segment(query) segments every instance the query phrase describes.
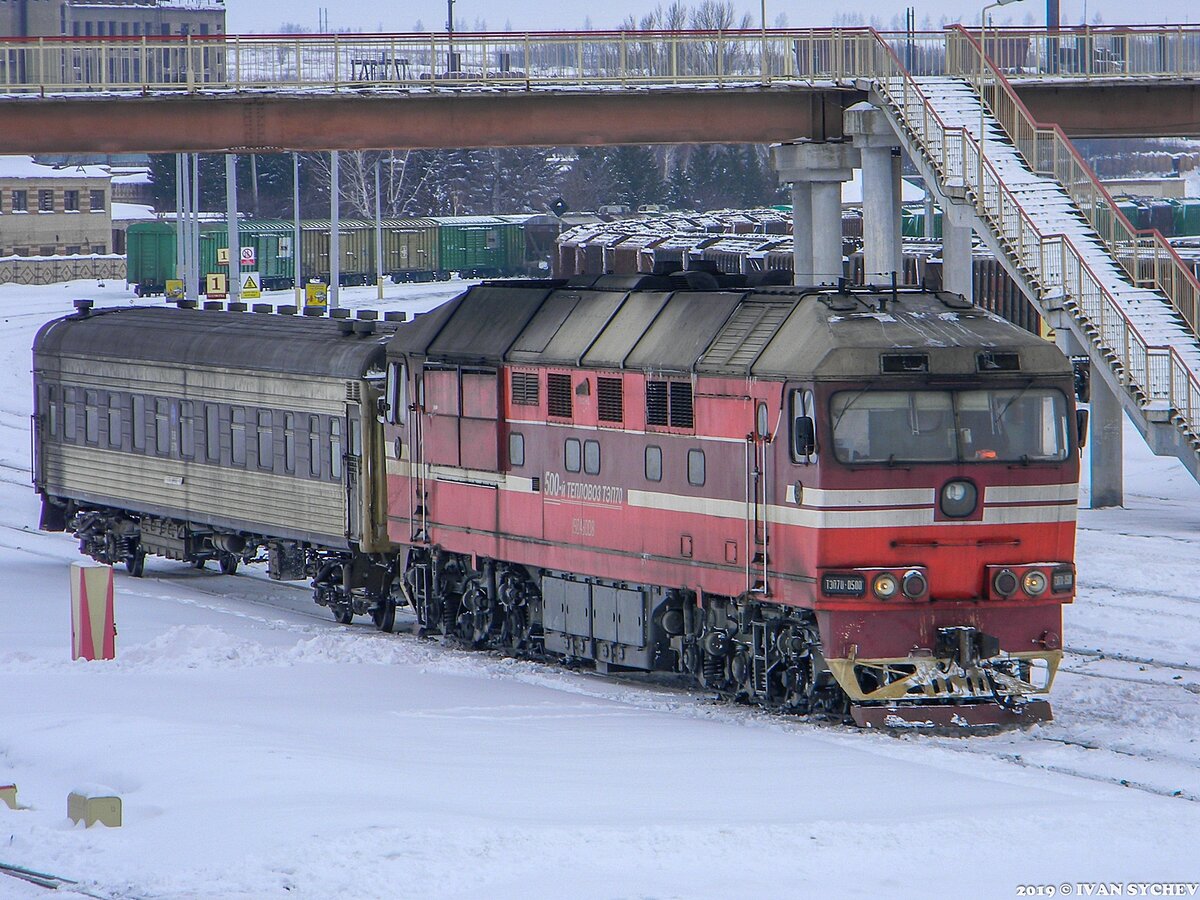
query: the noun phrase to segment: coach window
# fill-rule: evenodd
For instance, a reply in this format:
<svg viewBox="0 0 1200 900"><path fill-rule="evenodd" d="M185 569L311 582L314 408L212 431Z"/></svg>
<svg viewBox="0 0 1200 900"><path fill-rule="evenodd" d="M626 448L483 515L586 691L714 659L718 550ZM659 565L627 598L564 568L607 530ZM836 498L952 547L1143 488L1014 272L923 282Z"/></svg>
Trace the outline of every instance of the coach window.
<svg viewBox="0 0 1200 900"><path fill-rule="evenodd" d="M58 402L58 392L56 386L52 385L48 387L47 397L48 396L47 404L48 422L49 432L51 436L57 436L58 432L58 421L59 417Z"/></svg>
<svg viewBox="0 0 1200 900"><path fill-rule="evenodd" d="M215 404L206 404L205 411L205 428L206 454L209 461L218 462L220 453L220 436L219 407Z"/></svg>
<svg viewBox="0 0 1200 900"><path fill-rule="evenodd" d="M84 405L85 423L85 440L89 443L98 443L99 420L98 393L94 391L85 391Z"/></svg>
<svg viewBox="0 0 1200 900"><path fill-rule="evenodd" d="M333 480L340 480L342 476L342 421L338 418L331 418L330 423L330 458L331 464L330 475Z"/></svg>
<svg viewBox="0 0 1200 900"><path fill-rule="evenodd" d="M581 471L581 442L577 439L572 438L565 441L565 467L568 472L577 473Z"/></svg>
<svg viewBox="0 0 1200 900"><path fill-rule="evenodd" d="M146 425L146 415L145 398L141 395L134 395L132 399L131 434L132 447L136 450L145 450Z"/></svg>
<svg viewBox="0 0 1200 900"><path fill-rule="evenodd" d="M247 449L246 430L246 411L242 408L233 408L232 413L231 436L231 458L234 465L244 466L246 462Z"/></svg>
<svg viewBox="0 0 1200 900"><path fill-rule="evenodd" d="M660 447L654 445L645 447L645 476L646 480L659 483L662 479L662 451Z"/></svg>
<svg viewBox="0 0 1200 900"><path fill-rule="evenodd" d="M321 437L319 416L309 416L309 467L311 476L319 476L321 472Z"/></svg>
<svg viewBox="0 0 1200 900"><path fill-rule="evenodd" d="M284 417L284 461L285 471L290 474L295 472L296 458L295 433L295 418L293 413L286 413Z"/></svg>
<svg viewBox="0 0 1200 900"><path fill-rule="evenodd" d="M795 389L790 394L791 448L791 457L794 462L803 463L811 463L816 453L815 416L815 400L812 390Z"/></svg>
<svg viewBox="0 0 1200 900"><path fill-rule="evenodd" d="M274 451L272 413L266 410L260 410L257 414L257 461L260 468L270 470L274 468Z"/></svg>
<svg viewBox="0 0 1200 900"><path fill-rule="evenodd" d="M705 485L706 475L705 455L703 450L694 449L688 451L687 461L688 483L695 486L701 486Z"/></svg>
<svg viewBox="0 0 1200 900"><path fill-rule="evenodd" d="M179 412L179 441L180 455L186 459L193 459L195 455L195 431L194 408L192 401L181 401Z"/></svg>
<svg viewBox="0 0 1200 900"><path fill-rule="evenodd" d="M120 395L109 393L108 398L107 420L108 430L108 442L110 447L120 448L122 444L122 403L123 399Z"/></svg>
<svg viewBox="0 0 1200 900"><path fill-rule="evenodd" d="M76 440L77 430L76 388L64 388L64 439L71 441Z"/></svg>
<svg viewBox="0 0 1200 900"><path fill-rule="evenodd" d="M160 455L169 455L171 435L170 422L170 401L165 398L157 398L155 402L155 418L156 452Z"/></svg>
<svg viewBox="0 0 1200 900"><path fill-rule="evenodd" d="M583 446L583 466L585 474L594 475L598 475L600 471L601 458L600 447L599 443L594 440L586 440Z"/></svg>
<svg viewBox="0 0 1200 900"><path fill-rule="evenodd" d="M520 433L512 432L509 436L509 462L510 466L515 468L524 466L525 462L525 448L523 435Z"/></svg>

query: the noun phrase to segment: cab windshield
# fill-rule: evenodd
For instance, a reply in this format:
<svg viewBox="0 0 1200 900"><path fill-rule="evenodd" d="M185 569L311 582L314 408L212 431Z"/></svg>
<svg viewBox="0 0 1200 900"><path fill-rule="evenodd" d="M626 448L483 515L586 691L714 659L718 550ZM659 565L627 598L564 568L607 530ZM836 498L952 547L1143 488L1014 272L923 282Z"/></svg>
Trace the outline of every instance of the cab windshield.
<svg viewBox="0 0 1200 900"><path fill-rule="evenodd" d="M1056 389L1030 387L1013 389L945 391L847 391L834 394L831 404L832 431L835 454L839 461L853 463L976 462L1041 462L1066 460L1069 450L1068 410L1065 396Z"/></svg>

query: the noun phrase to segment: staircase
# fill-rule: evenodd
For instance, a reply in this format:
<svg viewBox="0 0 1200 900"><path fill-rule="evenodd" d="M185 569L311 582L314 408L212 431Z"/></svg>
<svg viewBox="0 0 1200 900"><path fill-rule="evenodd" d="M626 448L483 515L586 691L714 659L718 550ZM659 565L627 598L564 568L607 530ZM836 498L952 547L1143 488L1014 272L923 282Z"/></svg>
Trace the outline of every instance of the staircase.
<svg viewBox="0 0 1200 900"><path fill-rule="evenodd" d="M1200 287L1159 235L1134 232L1060 131L1034 124L998 71L979 65L978 45L963 32L948 43L946 73L912 75L883 41L874 61L876 76L869 85L874 101L888 114L907 151L944 196L974 213L976 228L1054 325L1070 327L1091 358L1094 376L1103 378L1114 390L1155 454L1176 456L1200 482L1200 343L1196 329ZM984 69L985 78L968 74Z"/></svg>

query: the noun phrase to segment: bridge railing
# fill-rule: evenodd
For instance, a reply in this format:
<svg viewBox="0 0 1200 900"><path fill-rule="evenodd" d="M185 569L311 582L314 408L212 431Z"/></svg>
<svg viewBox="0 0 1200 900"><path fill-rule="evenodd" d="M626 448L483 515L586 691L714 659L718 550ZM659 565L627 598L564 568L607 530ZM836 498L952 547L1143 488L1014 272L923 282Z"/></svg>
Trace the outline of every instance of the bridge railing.
<svg viewBox="0 0 1200 900"><path fill-rule="evenodd" d="M977 211L1015 262L1046 297L1061 296L1111 366L1118 379L1140 403L1167 402L1192 440L1200 437L1200 381L1173 347L1154 346L1142 335L1068 234L1043 232L1002 179L973 134L966 128L946 125L911 74L905 70L893 46L879 38L871 55L872 79L876 89L895 110L947 190L962 190L975 199Z"/></svg>
<svg viewBox="0 0 1200 900"><path fill-rule="evenodd" d="M1058 180L1135 285L1161 291L1180 315L1194 335L1200 336L1200 285L1193 271L1157 230L1136 230L1059 127L1038 124L1016 94L1003 72L988 58L981 59L977 36L957 25L947 33L947 72L970 81L1032 170Z"/></svg>
<svg viewBox="0 0 1200 900"><path fill-rule="evenodd" d="M1164 25L1160 26L1084 26L1048 31L1044 29L1008 28L988 29L985 45L986 54L1011 79L1044 79L1048 76L1064 79L1109 79L1129 77L1167 77L1186 78L1200 76L1200 25Z"/></svg>

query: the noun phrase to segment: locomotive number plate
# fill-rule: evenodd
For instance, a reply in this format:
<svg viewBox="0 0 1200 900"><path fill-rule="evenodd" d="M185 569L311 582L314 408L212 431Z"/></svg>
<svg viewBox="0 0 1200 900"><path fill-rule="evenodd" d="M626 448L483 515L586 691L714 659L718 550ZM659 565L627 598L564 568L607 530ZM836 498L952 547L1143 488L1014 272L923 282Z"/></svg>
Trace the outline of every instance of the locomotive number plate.
<svg viewBox="0 0 1200 900"><path fill-rule="evenodd" d="M822 593L831 596L849 596L858 597L865 594L866 586L866 579L864 575L852 573L827 573L822 576Z"/></svg>

